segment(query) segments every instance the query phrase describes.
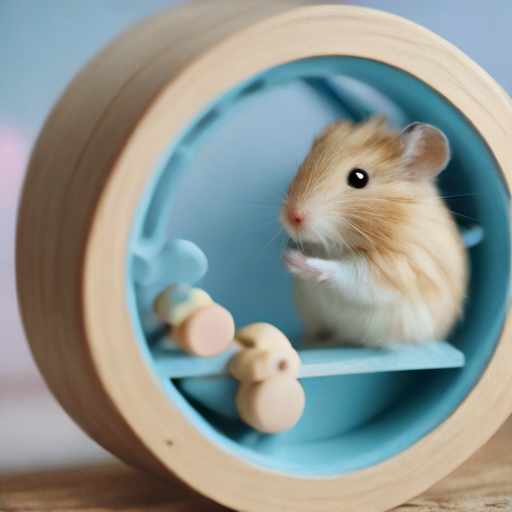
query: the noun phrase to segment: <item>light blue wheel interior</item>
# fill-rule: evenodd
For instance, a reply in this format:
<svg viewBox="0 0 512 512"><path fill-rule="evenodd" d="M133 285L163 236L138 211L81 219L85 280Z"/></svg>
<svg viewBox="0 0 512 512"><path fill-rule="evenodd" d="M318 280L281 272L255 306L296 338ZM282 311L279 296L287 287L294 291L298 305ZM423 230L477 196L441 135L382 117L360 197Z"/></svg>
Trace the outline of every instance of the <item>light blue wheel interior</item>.
<svg viewBox="0 0 512 512"><path fill-rule="evenodd" d="M491 152L474 127L451 104L424 83L406 73L376 61L347 57L320 57L286 64L263 73L225 93L188 124L177 138L169 142L144 190L134 215L127 253L126 290L134 330L142 353L171 400L200 432L229 453L272 470L311 476L329 476L355 471L378 463L410 447L444 421L465 398L485 368L499 339L508 306L510 273L509 192ZM285 238L277 221L280 201L315 136L331 121L344 116L357 120L374 113L385 113L394 125L401 126L413 121L429 122L444 131L450 141L453 157L448 169L440 176L439 184L446 199L461 225L473 221L484 231L481 242L469 249L472 269L464 320L448 341L465 354L465 364L463 368L373 373L309 378L302 381L306 394L306 409L299 423L290 431L275 435L260 434L233 417L235 381L212 378L186 383L160 374L151 351L165 332L148 307L147 299L167 284L152 280L152 264L170 241L181 238L195 243L208 259L208 271L198 285L233 314L237 327L259 321L271 322L294 341L303 333L293 306L292 280L279 262ZM194 387L224 404L226 415L210 409L194 398ZM192 269L190 275L199 276L203 273Z"/></svg>

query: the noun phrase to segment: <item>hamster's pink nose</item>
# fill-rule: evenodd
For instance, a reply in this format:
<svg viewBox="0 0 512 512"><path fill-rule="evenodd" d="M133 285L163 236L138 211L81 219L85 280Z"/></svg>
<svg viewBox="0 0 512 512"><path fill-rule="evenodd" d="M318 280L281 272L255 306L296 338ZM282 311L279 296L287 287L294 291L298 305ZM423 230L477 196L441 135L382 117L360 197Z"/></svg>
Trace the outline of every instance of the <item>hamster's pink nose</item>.
<svg viewBox="0 0 512 512"><path fill-rule="evenodd" d="M290 222L293 224L298 224L302 223L305 217L305 213L301 210L297 208L291 208L288 213L288 217Z"/></svg>

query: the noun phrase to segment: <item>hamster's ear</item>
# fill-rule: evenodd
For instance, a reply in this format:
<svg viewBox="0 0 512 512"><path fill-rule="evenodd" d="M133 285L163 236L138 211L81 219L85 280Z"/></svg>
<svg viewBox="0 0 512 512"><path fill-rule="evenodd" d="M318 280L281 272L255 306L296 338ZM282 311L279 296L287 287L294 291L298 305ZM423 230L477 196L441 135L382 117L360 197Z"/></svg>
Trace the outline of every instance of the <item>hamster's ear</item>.
<svg viewBox="0 0 512 512"><path fill-rule="evenodd" d="M444 134L438 129L433 126L426 124L417 122L411 124L404 129L401 134L401 142L402 146L404 163L407 171L412 180L421 180L431 178L436 176L445 169L450 159L450 149L448 140Z"/></svg>

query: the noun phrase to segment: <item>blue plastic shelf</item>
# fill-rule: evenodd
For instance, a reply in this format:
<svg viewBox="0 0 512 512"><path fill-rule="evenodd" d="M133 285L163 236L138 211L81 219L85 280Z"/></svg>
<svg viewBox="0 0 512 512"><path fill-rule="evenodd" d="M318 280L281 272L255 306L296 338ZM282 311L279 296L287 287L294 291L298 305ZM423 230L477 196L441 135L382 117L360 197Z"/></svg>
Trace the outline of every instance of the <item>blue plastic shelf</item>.
<svg viewBox="0 0 512 512"><path fill-rule="evenodd" d="M418 346L401 346L377 350L365 348L337 348L298 350L302 363L298 378L306 378L339 375L433 369L448 368L456 368L464 366L465 359L463 353L445 341L436 341ZM159 376L172 379L190 377L223 376L228 375L227 366L228 362L235 350L229 350L219 356L212 358L200 358L178 351L156 349L153 353Z"/></svg>

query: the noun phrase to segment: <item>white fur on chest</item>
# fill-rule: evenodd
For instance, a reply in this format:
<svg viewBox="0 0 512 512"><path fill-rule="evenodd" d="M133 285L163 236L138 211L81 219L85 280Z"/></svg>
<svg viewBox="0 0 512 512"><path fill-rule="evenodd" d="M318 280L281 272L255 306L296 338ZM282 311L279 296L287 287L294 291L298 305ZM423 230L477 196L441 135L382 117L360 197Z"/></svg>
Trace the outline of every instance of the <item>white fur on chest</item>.
<svg viewBox="0 0 512 512"><path fill-rule="evenodd" d="M418 297L414 299L404 297L398 291L379 282L371 270L367 261L361 258L347 258L342 261L330 261L308 257L308 264L319 272L322 280L296 277L296 294L297 308L306 329L312 339L320 333L332 332L334 343L360 344L378 346L397 341L419 342L433 334L433 319L427 304Z"/></svg>

